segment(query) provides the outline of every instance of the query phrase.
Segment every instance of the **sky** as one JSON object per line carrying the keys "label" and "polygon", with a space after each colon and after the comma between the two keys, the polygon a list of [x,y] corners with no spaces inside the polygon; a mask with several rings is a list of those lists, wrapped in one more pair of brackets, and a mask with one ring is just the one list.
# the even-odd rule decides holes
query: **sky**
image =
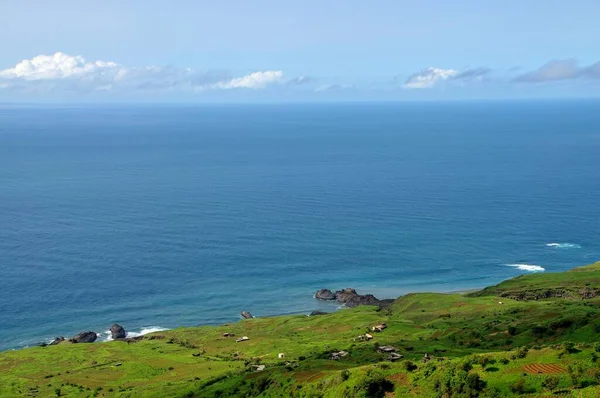
{"label": "sky", "polygon": [[498,98],[577,98],[600,97],[600,0],[453,0],[374,0],[370,1],[294,0],[285,1],[121,0],[1,0],[0,10],[0,101],[210,101],[419,100]]}

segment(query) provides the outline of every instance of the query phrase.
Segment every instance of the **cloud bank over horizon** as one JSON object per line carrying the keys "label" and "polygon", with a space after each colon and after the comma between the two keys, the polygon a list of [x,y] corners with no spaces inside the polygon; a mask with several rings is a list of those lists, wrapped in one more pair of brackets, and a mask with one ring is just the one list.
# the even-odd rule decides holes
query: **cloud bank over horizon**
{"label": "cloud bank over horizon", "polygon": [[148,93],[179,96],[186,94],[228,92],[245,92],[244,98],[251,98],[259,92],[281,95],[286,98],[307,98],[311,95],[332,98],[341,96],[349,98],[363,94],[376,98],[392,94],[404,98],[412,98],[420,92],[440,93],[446,91],[453,93],[459,91],[484,93],[500,87],[549,85],[566,80],[579,81],[600,80],[600,61],[583,67],[575,59],[553,60],[533,70],[517,73],[519,69],[495,70],[489,67],[461,68],[428,67],[405,77],[397,76],[395,80],[376,83],[372,81],[341,81],[335,75],[328,80],[321,77],[302,75],[287,77],[282,70],[268,69],[243,73],[234,73],[229,70],[202,70],[172,66],[128,66],[112,61],[89,61],[81,56],[57,52],[50,55],[40,55],[20,61],[12,67],[0,70],[0,94],[34,96],[38,98],[63,93],[73,96],[101,93],[114,96],[144,96]]}
{"label": "cloud bank over horizon", "polygon": [[536,70],[520,75],[513,79],[515,82],[532,83],[538,83],[578,79],[600,79],[600,61],[588,66],[581,67],[576,59],[565,59],[563,60],[553,60],[545,64]]}
{"label": "cloud bank over horizon", "polygon": [[40,55],[21,61],[11,68],[0,70],[0,88],[32,88],[61,89],[87,91],[103,91],[124,89],[147,90],[160,90],[171,89],[195,91],[210,90],[255,89],[263,89],[270,85],[282,82],[284,77],[283,71],[277,70],[256,71],[246,75],[235,77],[225,71],[199,71],[189,68],[149,66],[143,67],[129,67],[110,61],[99,61],[90,62],[81,56],[74,56],[59,52],[52,55]]}

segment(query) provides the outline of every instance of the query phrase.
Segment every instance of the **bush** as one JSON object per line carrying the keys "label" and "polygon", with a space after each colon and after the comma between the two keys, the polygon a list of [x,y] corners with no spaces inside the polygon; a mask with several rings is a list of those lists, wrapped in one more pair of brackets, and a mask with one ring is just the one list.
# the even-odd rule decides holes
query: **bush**
{"label": "bush", "polygon": [[560,381],[558,377],[556,376],[547,376],[542,382],[542,387],[550,391],[551,391],[555,390],[558,386]]}
{"label": "bush", "polygon": [[407,361],[409,360],[403,362],[403,368],[409,372],[411,372],[417,369],[418,367],[416,364],[411,361]]}
{"label": "bush", "polygon": [[509,325],[508,330],[509,335],[513,336],[517,334],[517,328],[514,326],[510,326]]}
{"label": "bush", "polygon": [[459,364],[459,368],[464,371],[467,372],[468,372],[473,368],[472,363],[473,362],[469,359],[465,359]]}
{"label": "bush", "polygon": [[343,381],[344,381],[348,380],[350,376],[350,372],[346,369],[346,370],[341,371],[340,375],[342,380]]}
{"label": "bush", "polygon": [[516,394],[524,394],[526,390],[526,389],[525,385],[526,381],[524,378],[520,378],[511,384],[510,387],[511,392],[515,393]]}
{"label": "bush", "polygon": [[548,328],[546,326],[542,325],[537,325],[532,327],[531,332],[534,337],[538,337],[539,338],[543,337],[550,332]]}
{"label": "bush", "polygon": [[573,325],[574,321],[570,319],[569,319],[562,318],[557,320],[550,323],[549,328],[553,330],[561,329],[565,329],[568,328]]}
{"label": "bush", "polygon": [[359,382],[355,388],[356,394],[353,396],[368,398],[381,398],[385,397],[386,392],[390,392],[393,391],[394,387],[393,383],[386,379],[381,373],[371,370],[369,370],[363,380]]}
{"label": "bush", "polygon": [[439,396],[446,397],[459,397],[472,398],[479,397],[486,386],[486,382],[482,380],[478,373],[469,373],[461,368],[461,365],[448,368],[439,378],[435,383],[435,386],[439,393]]}
{"label": "bush", "polygon": [[466,384],[467,390],[469,395],[474,396],[478,396],[477,393],[485,389],[487,383],[480,378],[479,374],[475,373],[469,373],[466,378]]}
{"label": "bush", "polygon": [[526,347],[521,347],[517,350],[516,357],[521,359],[526,357],[528,352],[528,348]]}

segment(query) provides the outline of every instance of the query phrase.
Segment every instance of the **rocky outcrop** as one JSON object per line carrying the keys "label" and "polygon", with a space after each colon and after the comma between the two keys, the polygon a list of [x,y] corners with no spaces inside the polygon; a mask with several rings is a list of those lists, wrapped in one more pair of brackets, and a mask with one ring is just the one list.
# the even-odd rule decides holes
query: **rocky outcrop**
{"label": "rocky outcrop", "polygon": [[241,317],[245,319],[249,319],[253,318],[253,315],[248,311],[242,311],[240,315],[241,315]]}
{"label": "rocky outcrop", "polygon": [[47,345],[58,345],[60,343],[65,341],[65,338],[62,336],[58,336],[60,337],[57,337],[51,342]]}
{"label": "rocky outcrop", "polygon": [[316,292],[315,297],[316,299],[328,301],[332,300],[336,300],[336,294],[331,291],[332,290],[326,289],[321,289]]}
{"label": "rocky outcrop", "polygon": [[600,296],[600,289],[596,288],[584,287],[586,288],[581,289],[579,292],[580,297],[585,300],[595,298]]}
{"label": "rocky outcrop", "polygon": [[74,336],[70,339],[68,340],[72,343],[90,343],[94,342],[97,338],[98,337],[96,333],[92,331],[85,331],[87,332],[82,332]]}
{"label": "rocky outcrop", "polygon": [[574,289],[556,288],[530,290],[514,291],[506,291],[499,294],[500,297],[505,297],[520,301],[539,300],[555,298],[574,300],[578,299],[585,300],[593,299],[600,296],[600,289],[588,287],[585,287],[578,290]]}
{"label": "rocky outcrop", "polygon": [[121,325],[117,324],[113,324],[110,329],[111,335],[113,340],[122,339],[126,338],[126,332],[124,328]]}
{"label": "rocky outcrop", "polygon": [[312,311],[309,315],[309,316],[313,316],[324,315],[329,314],[326,312],[318,310],[316,310]]}
{"label": "rocky outcrop", "polygon": [[347,288],[333,292],[328,289],[320,289],[315,294],[315,299],[330,301],[335,300],[340,303],[344,304],[348,307],[355,307],[361,305],[374,305],[389,304],[389,300],[380,300],[371,294],[361,295],[357,293],[355,289]]}

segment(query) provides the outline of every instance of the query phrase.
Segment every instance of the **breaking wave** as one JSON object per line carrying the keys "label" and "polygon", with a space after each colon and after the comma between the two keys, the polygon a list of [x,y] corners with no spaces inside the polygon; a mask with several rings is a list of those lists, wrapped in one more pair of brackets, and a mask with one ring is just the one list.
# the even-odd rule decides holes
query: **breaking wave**
{"label": "breaking wave", "polygon": [[547,243],[546,246],[549,247],[565,249],[580,249],[582,246],[578,244],[570,243],[558,243],[555,242],[551,243]]}
{"label": "breaking wave", "polygon": [[[150,333],[168,330],[169,329],[158,326],[150,326],[148,327],[144,327],[137,331],[127,331],[126,337],[137,337],[145,335]],[[102,333],[100,333],[99,340],[104,341],[111,341],[112,339],[110,330],[107,330]]]}
{"label": "breaking wave", "polygon": [[529,264],[504,264],[507,266],[516,268],[520,270],[532,272],[542,272],[546,270],[542,266]]}

